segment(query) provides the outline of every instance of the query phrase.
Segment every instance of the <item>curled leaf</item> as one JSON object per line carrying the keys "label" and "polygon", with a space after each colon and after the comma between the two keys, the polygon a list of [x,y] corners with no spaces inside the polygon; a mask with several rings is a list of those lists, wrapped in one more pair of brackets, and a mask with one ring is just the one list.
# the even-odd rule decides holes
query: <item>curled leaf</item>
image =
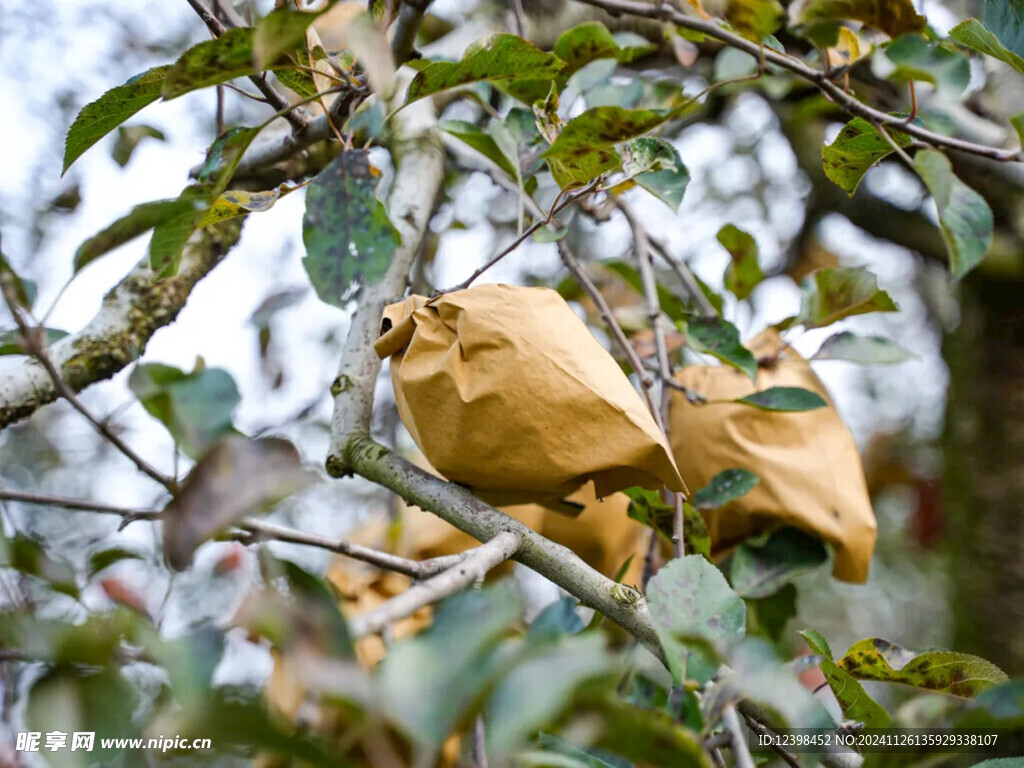
{"label": "curled leaf", "polygon": [[254,440],[240,435],[229,435],[214,445],[204,453],[186,480],[180,492],[163,512],[163,535],[165,556],[169,565],[176,570],[183,570],[189,566],[196,548],[218,531],[238,521],[243,517],[266,508],[314,483],[318,475],[303,467],[298,451],[289,441],[279,438],[263,438]]}

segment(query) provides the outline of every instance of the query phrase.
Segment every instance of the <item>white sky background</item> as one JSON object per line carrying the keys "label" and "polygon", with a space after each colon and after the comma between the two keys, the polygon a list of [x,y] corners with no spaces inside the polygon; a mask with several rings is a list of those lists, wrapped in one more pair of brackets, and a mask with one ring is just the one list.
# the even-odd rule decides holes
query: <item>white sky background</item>
{"label": "white sky background", "polygon": [[[112,136],[100,141],[60,180],[63,135],[78,108],[141,70],[170,60],[185,42],[206,39],[206,31],[183,0],[0,0],[0,226],[5,254],[22,275],[40,282],[39,312],[46,309],[71,271],[73,253],[81,242],[141,202],[177,196],[213,136],[214,94],[206,91],[148,107],[127,124],[147,123],[165,131],[167,142],[143,141],[125,170],[111,160]],[[143,358],[191,369],[197,356],[232,373],[244,397],[236,419],[243,431],[280,423],[315,400],[321,415],[330,414],[329,388],[346,325],[345,313],[320,303],[313,292],[274,318],[272,346],[287,371],[284,387],[271,392],[260,370],[255,329],[247,321],[252,311],[271,293],[309,283],[301,264],[302,194],[294,194],[246,222],[242,242],[216,270],[199,284],[176,323],[156,333]],[[720,226],[730,221],[757,236],[765,269],[778,265],[785,240],[798,227],[804,193],[791,151],[773,127],[771,113],[754,97],[743,97],[726,122],[732,130],[698,124],[687,130],[677,145],[694,179],[678,215],[640,190],[630,198],[640,214],[708,284],[720,287],[728,256],[714,238]],[[913,258],[896,247],[871,242],[843,220],[833,219],[823,228],[826,244],[841,255],[845,266],[869,266],[904,309],[899,315],[861,317],[799,337],[794,346],[809,356],[828,335],[846,328],[889,336],[920,357],[899,367],[864,369],[840,361],[815,366],[830,388],[841,412],[861,442],[872,430],[911,423],[919,434],[934,434],[940,427],[946,379],[935,333],[926,325],[924,309],[913,287]],[[439,287],[458,283],[501,246],[487,220],[488,209],[504,198],[487,178],[478,174],[462,182],[454,207],[469,228],[444,235],[434,276]],[[145,254],[148,238],[142,237],[89,266],[65,293],[48,324],[72,332],[92,318],[104,293]],[[747,336],[799,309],[797,287],[787,278],[775,278],[756,289],[750,310],[727,304],[727,313]],[[126,462],[115,457],[109,470],[88,472],[89,491],[97,500],[149,506],[157,494]],[[354,513],[367,503],[333,485],[316,491],[315,514],[300,516],[306,528],[333,534],[344,533]],[[131,443],[156,464],[169,467],[172,442],[136,403],[117,417]],[[517,282],[524,272],[555,273],[554,247],[528,244],[479,280]],[[76,182],[81,184],[83,203],[73,214],[53,214],[44,222],[45,238],[34,243],[33,213]],[[86,399],[102,414],[131,401],[124,374],[87,392]],[[322,465],[328,435],[315,429],[289,432],[312,464]],[[621,221],[600,233],[610,256],[619,256],[628,247],[628,233]],[[871,173],[866,183],[905,194],[908,187],[882,168]],[[123,50],[126,27],[135,46],[164,42],[170,49],[152,56]],[[88,425],[71,416],[61,421],[68,442],[89,436]],[[746,190],[760,183],[767,185],[768,210]],[[65,116],[52,105],[62,93],[75,104]],[[213,555],[201,553],[198,572],[209,567]],[[872,617],[865,612],[859,630],[869,634]],[[460,4],[437,2],[435,10]],[[738,143],[753,147],[737,155]],[[223,608],[209,604],[210,616]],[[901,622],[895,614],[883,621]]]}

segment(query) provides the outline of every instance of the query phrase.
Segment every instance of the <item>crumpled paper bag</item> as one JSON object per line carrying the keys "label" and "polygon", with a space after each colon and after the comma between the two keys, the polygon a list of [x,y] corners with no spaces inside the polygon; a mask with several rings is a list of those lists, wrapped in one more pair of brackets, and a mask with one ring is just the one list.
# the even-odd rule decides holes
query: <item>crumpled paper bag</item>
{"label": "crumpled paper bag", "polygon": [[825,387],[806,361],[782,341],[777,332],[769,328],[748,345],[757,359],[779,355],[775,364],[759,367],[756,386],[743,374],[727,366],[686,366],[675,375],[678,382],[710,399],[736,399],[773,386],[801,387],[819,393],[830,405],[807,412],[769,412],[739,404],[692,405],[679,391],[672,394],[669,432],[675,457],[693,487],[703,487],[720,471],[734,467],[748,469],[761,478],[752,491],[725,506],[705,514],[715,551],[723,551],[749,536],[778,526],[793,526],[815,534],[831,544],[835,551],[833,573],[838,580],[865,582],[876,538],[876,524],[855,440],[831,404]]}
{"label": "crumpled paper bag", "polygon": [[667,444],[635,390],[616,363],[558,294],[547,288],[482,285],[428,299],[416,295],[385,308],[381,335],[374,347],[381,358],[391,357],[391,373],[399,416],[430,463],[446,478],[470,487],[488,502],[501,505],[561,498],[593,479],[599,498],[630,486],[686,490]]}

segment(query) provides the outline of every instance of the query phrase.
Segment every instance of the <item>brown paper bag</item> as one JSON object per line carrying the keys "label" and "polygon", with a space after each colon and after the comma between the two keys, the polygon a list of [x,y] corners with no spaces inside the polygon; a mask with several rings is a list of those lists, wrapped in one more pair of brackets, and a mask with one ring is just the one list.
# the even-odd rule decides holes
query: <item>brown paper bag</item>
{"label": "brown paper bag", "polygon": [[766,412],[749,406],[734,404],[691,405],[681,393],[672,394],[669,434],[677,461],[694,487],[703,487],[720,471],[734,467],[748,469],[761,478],[752,491],[721,508],[705,514],[715,550],[722,551],[753,534],[787,524],[816,534],[835,547],[834,576],[844,581],[865,582],[876,537],[876,525],[856,444],[829,400],[826,389],[807,362],[783,342],[776,331],[768,329],[748,346],[758,359],[778,355],[776,363],[759,368],[756,387],[748,377],[728,366],[689,366],[678,371],[677,381],[710,399],[736,399],[773,386],[796,386],[819,393],[830,405],[802,413]]}
{"label": "brown paper bag", "polygon": [[557,293],[549,289],[488,284],[443,295],[431,300],[416,295],[386,308],[381,336],[374,347],[381,358],[391,357],[391,373],[400,418],[431,464],[447,479],[469,486],[491,504],[513,504],[561,498],[593,479],[600,498],[629,486],[685,488],[664,438],[621,369]]}

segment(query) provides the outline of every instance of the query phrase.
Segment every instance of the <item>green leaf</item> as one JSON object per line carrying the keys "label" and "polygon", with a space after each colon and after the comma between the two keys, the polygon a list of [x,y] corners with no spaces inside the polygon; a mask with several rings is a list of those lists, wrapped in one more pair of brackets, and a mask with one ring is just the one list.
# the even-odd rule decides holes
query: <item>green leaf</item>
{"label": "green leaf", "polygon": [[668,110],[633,110],[611,106],[591,108],[568,122],[543,156],[556,181],[562,188],[586,184],[601,174],[619,167],[622,161],[614,149],[614,145],[647,133],[671,118],[674,113]]}
{"label": "green leaf", "polygon": [[731,0],[727,3],[725,15],[726,20],[740,35],[756,42],[760,42],[773,33],[780,27],[785,18],[785,10],[777,0]]}
{"label": "green leaf", "polygon": [[527,639],[531,641],[545,641],[579,633],[584,629],[584,625],[576,610],[580,602],[572,596],[563,596],[551,603],[542,610],[531,623],[528,632]]}
{"label": "green leaf", "polygon": [[765,278],[758,261],[758,248],[755,239],[748,233],[729,223],[718,231],[717,240],[730,253],[731,261],[725,272],[724,279],[725,287],[741,300],[749,297],[755,287]]}
{"label": "green leaf", "polygon": [[911,0],[809,0],[801,5],[795,20],[796,26],[805,27],[814,41],[827,45],[834,45],[840,21],[859,21],[883,32],[893,38],[908,32],[923,32],[927,25],[926,17],[918,15]]}
{"label": "green leaf", "polygon": [[[770,644],[762,638],[748,637],[735,647],[729,657],[729,665],[735,673],[724,677],[701,704],[705,713],[716,713],[725,704],[734,702],[739,698],[751,699],[774,715],[773,720],[782,726],[809,728],[834,728],[835,724],[830,715],[809,690],[802,685],[789,665],[783,664]],[[718,717],[705,714],[706,720],[712,722]]]}
{"label": "green leaf", "polygon": [[797,613],[796,601],[797,597],[796,587],[791,583],[786,585],[776,592],[764,598],[756,599],[748,598],[746,601],[748,609],[748,632],[751,625],[757,627],[761,633],[774,642],[779,642],[788,623]]}
{"label": "green leaf", "polygon": [[968,698],[988,688],[1008,680],[1007,675],[995,665],[979,657],[963,653],[940,650],[917,653],[882,639],[876,638],[857,641],[837,664],[857,679],[899,683],[927,690]]}
{"label": "green leaf", "polygon": [[[657,289],[660,309],[675,322],[683,321],[688,315],[687,305],[677,296],[659,283]],[[602,266],[613,272],[638,293],[643,295],[643,282],[638,270],[631,264],[620,260],[599,262]]]}
{"label": "green leaf", "polygon": [[718,359],[744,373],[753,381],[757,375],[757,362],[753,355],[740,341],[739,333],[736,327],[721,317],[706,317],[687,320],[685,331],[687,338],[687,344],[698,351],[709,353]]}
{"label": "green leaf", "polygon": [[889,77],[900,81],[912,80],[923,81],[936,85],[940,93],[955,97],[963,93],[970,81],[970,66],[968,61],[963,55],[946,44],[929,42],[916,33],[900,36],[885,47],[885,54],[897,67]]}
{"label": "green leaf", "polygon": [[[20,329],[13,329],[5,332],[0,332],[0,356],[15,355],[25,355],[26,353],[21,344],[22,335]],[[50,328],[44,329],[45,343],[49,345],[68,335],[66,331]]]}
{"label": "green leaf", "polygon": [[981,262],[992,240],[994,223],[992,211],[984,199],[955,176],[948,158],[938,150],[921,150],[914,157],[914,167],[935,200],[939,215],[940,227],[949,255],[951,276],[955,279],[960,279]]}
{"label": "green leaf", "polygon": [[88,566],[88,573],[90,577],[118,562],[129,559],[134,560],[144,560],[145,558],[140,553],[120,547],[114,547],[96,552],[90,556]]}
{"label": "green leaf", "polygon": [[713,676],[717,668],[716,660],[729,646],[744,636],[746,605],[730,588],[720,570],[700,555],[689,555],[672,561],[661,568],[648,584],[647,595],[652,622],[664,649],[674,681],[679,684],[688,679],[704,684]]}
{"label": "green leaf", "polygon": [[742,597],[765,598],[780,590],[798,576],[815,569],[827,561],[828,553],[820,539],[795,528],[783,528],[771,534],[742,543],[733,554],[730,569],[730,581],[735,591]]}
{"label": "green leaf", "polygon": [[[31,685],[24,714],[26,730],[45,733],[55,731],[66,733],[68,749],[74,732],[96,732],[93,749],[85,753],[90,757],[80,763],[76,759],[65,762],[49,761],[52,765],[69,767],[92,763],[107,765],[119,763],[125,759],[126,747],[122,739],[141,736],[138,721],[133,716],[139,697],[139,691],[129,683],[116,668],[108,667],[87,671],[66,668],[50,669],[42,673]],[[62,756],[62,752],[49,752],[56,757]],[[104,740],[99,738],[100,733],[105,734]]]}
{"label": "green leaf", "polygon": [[566,67],[562,74],[571,75],[590,62],[600,59],[613,59],[619,63],[626,64],[658,50],[658,46],[645,40],[636,46],[622,46],[604,24],[595,21],[577,25],[561,33],[554,44],[553,53],[566,63]]}
{"label": "green leaf", "polygon": [[160,141],[166,141],[166,135],[158,129],[148,125],[135,125],[133,126],[119,126],[117,139],[112,152],[113,159],[119,166],[123,167],[127,165],[139,143],[145,139],[149,138]]}
{"label": "green leaf", "polygon": [[523,39],[511,34],[498,34],[470,47],[459,62],[431,62],[416,75],[410,84],[406,100],[406,104],[441,91],[478,82],[489,82],[501,85],[507,85],[524,80],[552,80],[565,68],[565,63],[554,54],[545,52]]}
{"label": "green leaf", "polygon": [[160,66],[149,70],[128,80],[124,85],[113,88],[98,99],[85,106],[79,113],[70,128],[66,137],[62,176],[73,162],[100,139],[128,119],[161,96],[165,75],[170,71],[170,66]]}
{"label": "green leaf", "polygon": [[337,658],[355,659],[355,650],[346,621],[339,608],[338,599],[327,582],[291,561],[283,560],[278,561],[282,566],[291,596],[298,601],[304,621],[311,627],[315,627],[324,647],[329,654]]}
{"label": "green leaf", "polygon": [[165,425],[183,451],[193,459],[198,459],[205,449],[223,435],[233,431],[232,413],[241,400],[234,381],[226,370],[214,368],[202,368],[187,374],[179,369],[158,363],[137,365],[129,378],[128,385],[147,411]]}
{"label": "green leaf", "polygon": [[859,722],[870,728],[882,728],[890,724],[890,718],[886,710],[867,693],[857,680],[834,662],[831,650],[825,638],[814,629],[806,629],[799,633],[806,641],[812,652],[822,657],[820,668],[840,705],[845,718]]}
{"label": "green leaf", "polygon": [[605,638],[598,634],[587,634],[563,638],[529,654],[510,670],[502,674],[489,698],[484,717],[486,724],[486,740],[489,757],[504,758],[526,745],[527,740],[549,723],[557,721],[572,702],[574,692],[583,684],[614,673],[617,666],[605,649]]}
{"label": "green leaf", "polygon": [[878,288],[876,276],[867,270],[860,268],[837,268],[818,269],[806,277],[801,286],[801,310],[796,322],[805,325],[807,329],[824,327],[850,316],[878,311],[883,312],[898,311],[898,307],[886,292]]}
{"label": "green leaf", "polygon": [[441,122],[438,127],[455,137],[493,162],[512,180],[518,180],[519,176],[518,169],[513,165],[513,161],[499,146],[492,135],[482,130],[472,123],[461,120],[447,120]]}
{"label": "green leaf", "polygon": [[232,179],[239,163],[252,141],[259,132],[259,128],[239,127],[230,129],[216,139],[209,149],[198,176],[199,183],[188,187],[179,195],[179,200],[192,206],[180,215],[158,223],[154,229],[149,248],[150,265],[154,271],[164,276],[177,274],[182,252],[190,237],[202,226],[220,219],[210,217],[210,207],[215,203]]}
{"label": "green leaf", "polygon": [[973,698],[967,706],[962,717],[956,723],[956,727],[998,727],[1019,729],[1024,727],[1024,679],[1016,679],[986,689]]}
{"label": "green leaf", "polygon": [[287,7],[277,8],[260,20],[252,34],[252,62],[254,71],[265,70],[278,61],[283,54],[295,48],[305,48],[307,28],[333,3],[329,3],[317,12],[306,12],[294,11]]}
{"label": "green leaf", "polygon": [[[658,493],[637,487],[633,487],[623,490],[631,499],[626,512],[629,517],[658,532],[671,542],[674,532],[674,508],[665,504]],[[711,546],[710,535],[703,517],[691,503],[683,503],[683,533],[686,552],[710,557]]]}
{"label": "green leaf", "polygon": [[634,182],[661,200],[674,211],[678,210],[684,197],[690,178],[689,172],[674,146],[668,142],[658,138],[642,137],[630,141],[623,147],[623,171],[628,177],[632,177]]}
{"label": "green leaf", "polygon": [[3,564],[23,574],[35,577],[47,583],[54,591],[78,598],[78,589],[75,572],[69,563],[51,557],[40,542],[18,532],[9,542]]}
{"label": "green leaf", "polygon": [[993,32],[1003,46],[1020,56],[1024,56],[1024,7],[1019,0],[988,0],[984,3],[983,20],[984,26]]}
{"label": "green leaf", "polygon": [[13,268],[0,250],[0,274],[8,274],[13,283],[13,288],[15,297],[20,305],[26,308],[31,308],[36,297],[37,291],[36,285],[33,281],[21,278]]}
{"label": "green leaf", "polygon": [[167,101],[197,89],[219,84],[257,71],[253,63],[253,44],[254,30],[248,27],[228,29],[217,38],[199,43],[185,51],[173,65],[167,69],[163,82],[162,95]]}
{"label": "green leaf", "polygon": [[[582,749],[549,733],[541,732],[538,736],[537,743],[547,751],[536,754],[536,761],[529,758],[530,753],[522,753],[515,759],[525,767],[532,766],[536,768],[555,768],[560,765],[564,768],[634,768],[633,764],[605,751],[592,748]],[[568,762],[561,762],[564,757]]]}
{"label": "green leaf", "polygon": [[1024,145],[1024,112],[1022,112],[1010,117],[1010,123],[1014,128],[1022,145]]}
{"label": "green leaf", "polygon": [[1006,48],[994,34],[976,19],[968,19],[955,26],[949,33],[951,38],[961,44],[975,51],[991,56],[1004,62],[1024,75],[1024,51],[1015,52]]}
{"label": "green leaf", "polygon": [[375,192],[379,171],[371,165],[366,150],[351,150],[340,153],[310,184],[306,198],[306,209],[303,221],[303,239],[308,252],[303,263],[318,296],[327,303],[341,308],[354,289],[363,283],[374,284],[383,277],[402,239],[388,217],[385,207],[376,197]]}
{"label": "green leaf", "polygon": [[493,655],[500,639],[519,618],[522,608],[520,594],[512,582],[505,581],[481,590],[468,589],[443,602],[437,609],[431,626],[417,636],[394,645],[380,665],[378,680],[383,705],[416,740],[439,747],[463,719],[471,706],[491,683],[495,672]]}
{"label": "green leaf", "polygon": [[301,98],[310,98],[317,94],[318,90],[312,77],[308,72],[303,70],[285,67],[282,67],[271,70],[281,85],[293,91]]}
{"label": "green leaf", "polygon": [[818,393],[798,387],[777,386],[753,393],[745,397],[733,400],[730,402],[753,406],[766,411],[801,412],[828,406],[826,402]]}
{"label": "green leaf", "polygon": [[197,201],[179,198],[144,203],[134,207],[130,212],[81,244],[75,253],[73,270],[76,274],[99,257],[113,250],[158,225],[197,211]]}
{"label": "green leaf", "polygon": [[[822,147],[823,168],[826,177],[853,196],[862,178],[871,167],[894,151],[892,147],[871,123],[864,119],[857,117],[845,124],[833,142]],[[887,132],[894,143],[901,147],[909,145],[912,139],[909,135],[899,131],[887,128]]]}
{"label": "green leaf", "polygon": [[217,194],[224,189],[231,180],[243,156],[260,129],[251,127],[236,127],[227,130],[213,142],[207,151],[206,156],[198,174],[198,181],[217,190]]}
{"label": "green leaf", "polygon": [[842,331],[826,339],[811,360],[842,360],[864,364],[880,364],[899,363],[915,357],[915,355],[902,348],[889,339],[878,336],[860,336],[848,331]]}
{"label": "green leaf", "polygon": [[740,468],[730,468],[717,473],[708,484],[694,493],[692,499],[693,505],[700,510],[706,510],[718,508],[750,492],[759,483],[759,477],[748,470]]}

